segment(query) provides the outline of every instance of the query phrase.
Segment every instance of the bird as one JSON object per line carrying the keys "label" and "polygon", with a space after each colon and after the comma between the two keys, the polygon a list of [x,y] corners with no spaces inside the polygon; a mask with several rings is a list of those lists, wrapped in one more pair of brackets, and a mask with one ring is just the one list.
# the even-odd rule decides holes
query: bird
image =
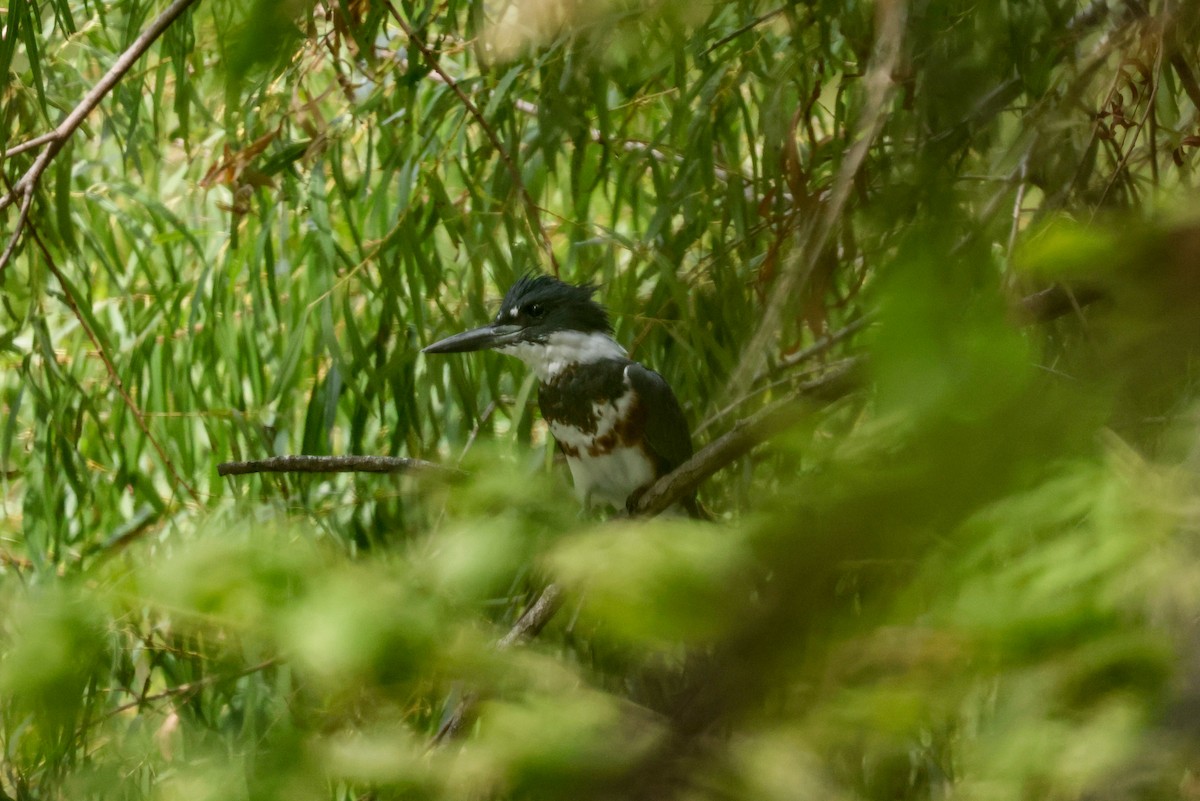
{"label": "bird", "polygon": [[[492,349],[526,362],[539,380],[538,402],[540,411],[569,466],[576,494],[585,509],[606,505],[632,514],[640,497],[659,479],[693,456],[691,433],[681,404],[664,377],[630,358],[615,338],[607,309],[593,298],[598,289],[592,284],[571,284],[547,275],[527,274],[519,277],[506,293],[492,323],[444,338],[423,348],[424,354],[450,354]],[[680,503],[690,517],[709,519],[693,493]]]}

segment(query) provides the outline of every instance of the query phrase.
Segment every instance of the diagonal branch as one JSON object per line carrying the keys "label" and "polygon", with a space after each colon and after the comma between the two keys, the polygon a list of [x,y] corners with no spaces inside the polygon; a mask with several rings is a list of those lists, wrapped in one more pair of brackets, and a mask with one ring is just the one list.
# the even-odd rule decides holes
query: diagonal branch
{"label": "diagonal branch", "polygon": [[0,152],[0,160],[6,159],[12,156],[17,155],[28,150],[34,149],[51,141],[57,137],[57,131],[55,130],[40,135]]}
{"label": "diagonal branch", "polygon": [[0,211],[22,198],[22,213],[10,235],[9,242],[0,261],[0,271],[9,258],[27,222],[30,199],[42,175],[70,138],[87,117],[124,77],[132,67],[168,27],[198,0],[175,0],[152,22],[116,60],[108,71],[53,131],[38,136],[5,150],[0,159],[44,146],[33,163],[0,200]]}
{"label": "diagonal branch", "polygon": [[[656,516],[687,497],[707,478],[796,422],[806,412],[801,401],[816,400],[830,402],[844,396],[859,385],[865,357],[855,356],[845,360],[821,377],[805,383],[793,394],[736,423],[727,433],[710,443],[673,472],[661,478],[638,499],[635,514],[648,517]],[[563,589],[552,582],[496,645],[503,650],[537,635],[561,606]],[[1072,294],[1060,285],[1018,300],[1016,307],[1027,322],[1044,322],[1060,315]],[[429,742],[432,749],[459,735],[472,716],[480,697],[476,690],[466,693]],[[821,353],[869,325],[875,319],[869,313],[793,356],[789,367]],[[1074,298],[1079,304],[1091,302],[1101,295],[1093,290],[1083,289]]]}
{"label": "diagonal branch", "polygon": [[0,257],[0,275],[2,275],[16,248],[27,221],[35,192],[31,190],[24,193],[24,198],[21,205],[17,221],[9,241]]}
{"label": "diagonal branch", "polygon": [[53,131],[16,146],[5,152],[5,157],[42,144],[48,145],[34,164],[16,183],[11,192],[0,200],[0,210],[10,205],[18,194],[35,184],[50,162],[62,148],[67,140],[80,126],[84,120],[99,104],[166,29],[198,0],[174,0],[171,4],[152,22],[116,60],[107,72],[93,88]]}
{"label": "diagonal branch", "polygon": [[716,50],[752,29],[769,21],[786,11],[788,7],[784,4],[753,19],[719,39],[703,51],[700,55],[706,57]]}
{"label": "diagonal branch", "polygon": [[108,710],[106,714],[94,723],[99,723],[133,709],[139,709],[149,703],[178,696],[186,696],[217,683],[231,681],[264,671],[280,663],[279,657],[273,657],[255,665],[247,667],[232,674],[214,673],[197,680],[172,687],[151,695],[143,695],[131,701]]}
{"label": "diagonal branch", "polygon": [[1098,287],[1092,286],[1069,287],[1061,284],[1054,284],[1048,288],[1020,298],[1014,306],[1014,313],[1022,323],[1039,323],[1048,322],[1073,312],[1078,313],[1081,308],[1105,297],[1104,291]]}
{"label": "diagonal branch", "polygon": [[855,319],[840,329],[825,335],[807,347],[784,358],[770,370],[765,370],[754,377],[755,384],[769,375],[774,375],[793,368],[827,352],[836,345],[852,337],[870,325],[874,320],[874,314],[865,314]]}

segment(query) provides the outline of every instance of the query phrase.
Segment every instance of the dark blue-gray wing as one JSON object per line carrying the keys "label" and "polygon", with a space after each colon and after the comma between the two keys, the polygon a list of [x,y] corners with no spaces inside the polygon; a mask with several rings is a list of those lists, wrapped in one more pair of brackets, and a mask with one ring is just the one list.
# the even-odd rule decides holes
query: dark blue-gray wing
{"label": "dark blue-gray wing", "polygon": [[645,417],[644,439],[658,461],[659,476],[669,472],[692,456],[693,448],[688,424],[678,400],[668,384],[659,374],[636,363],[631,363],[625,371],[636,394]]}

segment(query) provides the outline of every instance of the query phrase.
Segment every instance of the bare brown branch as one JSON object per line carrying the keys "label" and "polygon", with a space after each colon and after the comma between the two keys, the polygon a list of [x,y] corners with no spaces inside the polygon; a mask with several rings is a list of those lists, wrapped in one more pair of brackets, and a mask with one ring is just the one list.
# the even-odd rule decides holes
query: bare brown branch
{"label": "bare brown branch", "polygon": [[57,137],[57,131],[50,131],[11,147],[0,153],[0,160],[34,149],[51,141]]}
{"label": "bare brown branch", "polygon": [[[826,334],[811,345],[782,359],[770,373],[774,374],[794,368],[828,351],[836,345],[852,337],[867,327],[874,319],[872,315],[864,315],[836,331]],[[756,377],[756,381],[761,379],[765,376],[761,374]]]}
{"label": "bare brown branch", "polygon": [[562,589],[556,584],[550,583],[543,591],[538,599],[518,620],[504,637],[498,642],[497,647],[501,649],[505,649],[536,636],[560,607],[562,602]]}
{"label": "bare brown branch", "polygon": [[329,456],[305,455],[293,455],[254,460],[222,463],[218,465],[218,475],[227,476],[263,473],[326,473],[349,472],[390,473],[426,470],[448,473],[459,473],[456,469],[419,459],[365,455]]}
{"label": "bare brown branch", "polygon": [[34,194],[32,190],[26,192],[19,211],[18,218],[8,242],[3,252],[0,256],[0,276],[4,272],[15,250],[26,225],[32,204]]}
{"label": "bare brown branch", "polygon": [[202,679],[172,687],[152,695],[144,695],[134,700],[109,710],[103,718],[96,721],[97,723],[130,710],[139,708],[148,703],[169,698],[189,695],[215,683],[234,680],[266,670],[278,664],[280,660],[276,656],[232,674],[217,673],[211,674]]}
{"label": "bare brown branch", "polygon": [[133,66],[167,28],[198,0],[175,0],[152,22],[116,60],[108,71],[53,131],[42,134],[6,150],[0,159],[44,146],[33,163],[0,200],[0,210],[7,208],[19,198],[23,198],[20,216],[10,235],[10,239],[0,260],[0,272],[9,259],[28,220],[28,210],[40,178],[68,140],[107,94],[112,91]]}

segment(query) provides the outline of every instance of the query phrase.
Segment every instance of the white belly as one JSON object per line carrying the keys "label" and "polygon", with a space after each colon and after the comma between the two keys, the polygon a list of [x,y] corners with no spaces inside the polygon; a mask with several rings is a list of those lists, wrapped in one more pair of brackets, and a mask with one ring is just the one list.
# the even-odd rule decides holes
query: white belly
{"label": "white belly", "polygon": [[584,505],[608,504],[622,511],[630,494],[654,479],[653,467],[642,451],[634,448],[618,447],[608,454],[584,458],[568,457],[567,462],[572,474],[576,494]]}
{"label": "white belly", "polygon": [[[594,431],[585,432],[554,422],[550,424],[551,433],[564,447],[577,496],[585,506],[607,504],[624,511],[629,495],[655,478],[653,467],[643,450],[618,445],[610,453],[593,456],[589,456],[589,450],[597,441],[614,440],[617,423],[629,414],[633,398],[632,393],[628,391],[616,401],[593,404]],[[627,374],[624,382],[629,386]]]}

